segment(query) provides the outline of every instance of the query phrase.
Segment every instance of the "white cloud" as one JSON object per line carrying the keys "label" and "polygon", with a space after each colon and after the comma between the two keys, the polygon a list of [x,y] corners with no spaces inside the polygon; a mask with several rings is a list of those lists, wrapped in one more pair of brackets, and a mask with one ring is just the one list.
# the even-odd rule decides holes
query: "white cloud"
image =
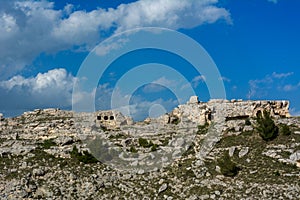
{"label": "white cloud", "polygon": [[249,83],[250,89],[247,95],[247,98],[252,99],[250,98],[257,97],[262,97],[267,96],[268,92],[272,87],[273,79],[268,74],[266,77],[262,79],[250,80]]}
{"label": "white cloud", "polygon": [[66,69],[55,69],[49,71],[45,73],[39,73],[36,77],[27,78],[20,76],[15,76],[8,80],[0,82],[0,96],[1,100],[0,105],[0,109],[27,109],[50,107],[60,107],[58,108],[70,107],[71,103],[71,96],[73,87],[73,83],[75,79],[72,75],[67,73]]}
{"label": "white cloud", "polygon": [[159,84],[148,84],[144,86],[143,91],[143,92],[147,93],[160,92],[165,90],[166,88],[163,86]]}
{"label": "white cloud", "polygon": [[282,86],[284,87],[279,87],[279,89],[280,89],[287,92],[297,90],[299,87],[300,89],[300,81],[299,83],[295,85],[289,84]]}
{"label": "white cloud", "polygon": [[192,81],[193,86],[196,87],[201,83],[204,83],[206,81],[206,77],[204,75],[201,75],[194,77]]}
{"label": "white cloud", "polygon": [[270,93],[274,93],[274,90],[288,92],[300,88],[300,81],[299,83],[295,85],[289,83],[285,83],[288,81],[286,79],[294,74],[293,72],[283,73],[272,72],[274,73],[266,75],[263,79],[250,80],[249,83],[250,89],[247,95],[247,98],[251,98],[256,97],[260,98],[268,96]]}
{"label": "white cloud", "polygon": [[217,0],[203,0],[199,1],[181,0],[141,0],[135,3],[127,4],[123,4],[118,7],[115,11],[117,16],[123,16],[117,20],[119,25],[118,27],[118,31],[141,26],[157,26],[170,28],[174,29],[185,28],[192,28],[200,25],[206,23],[213,23],[220,19],[224,19],[231,24],[230,13],[225,9],[214,6],[214,4],[218,2]]}
{"label": "white cloud", "polygon": [[153,83],[161,85],[165,87],[172,88],[174,87],[179,83],[174,80],[169,79],[164,76],[154,81],[153,82]]}
{"label": "white cloud", "polygon": [[273,72],[272,75],[272,77],[277,78],[279,79],[288,77],[294,74],[293,72],[283,73],[279,73]]}
{"label": "white cloud", "polygon": [[231,82],[231,79],[230,79],[226,77],[223,76],[219,79],[222,80],[224,82]]}
{"label": "white cloud", "polygon": [[230,14],[227,10],[216,6],[217,0],[203,0],[199,1],[181,0],[142,0],[128,4],[122,4],[115,9],[97,9],[90,11],[79,10],[75,11],[73,5],[67,4],[63,10],[54,10],[54,3],[45,0],[41,1],[27,0],[29,1],[13,0],[2,0],[0,11],[0,58],[1,62],[0,67],[1,72],[0,79],[5,79],[15,74],[33,61],[41,52],[52,53],[76,47],[82,50],[88,50],[113,32],[119,32],[131,28],[147,26],[157,26],[175,29],[195,27],[207,23],[213,23],[221,19],[231,23]]}

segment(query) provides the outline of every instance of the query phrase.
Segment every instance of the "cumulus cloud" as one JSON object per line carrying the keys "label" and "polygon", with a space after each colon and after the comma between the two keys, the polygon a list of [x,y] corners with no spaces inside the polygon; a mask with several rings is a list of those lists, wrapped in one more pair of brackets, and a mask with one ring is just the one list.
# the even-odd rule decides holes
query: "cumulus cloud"
{"label": "cumulus cloud", "polygon": [[156,26],[174,29],[187,28],[192,28],[207,23],[213,23],[221,19],[231,23],[230,14],[227,10],[216,6],[217,0],[203,0],[199,1],[181,0],[142,0],[128,4],[121,4],[115,9],[103,9],[99,8],[91,11],[79,10],[75,10],[71,4],[67,4],[64,9],[58,10],[54,8],[54,3],[44,0],[40,1],[30,0],[26,1],[16,0],[2,0],[0,11],[0,61],[1,59],[0,68],[1,72],[0,79],[4,79],[10,77],[28,65],[42,52],[53,53],[63,50],[70,49],[88,50],[109,35],[113,33],[137,27],[150,26]]}
{"label": "cumulus cloud", "polygon": [[63,108],[70,107],[71,103],[71,96],[73,87],[73,83],[76,79],[64,69],[55,69],[49,71],[45,73],[39,73],[34,77],[26,78],[22,76],[15,76],[8,80],[0,82],[0,96],[1,100],[0,105],[0,110],[8,110],[19,109],[28,110],[36,108],[55,107]]}

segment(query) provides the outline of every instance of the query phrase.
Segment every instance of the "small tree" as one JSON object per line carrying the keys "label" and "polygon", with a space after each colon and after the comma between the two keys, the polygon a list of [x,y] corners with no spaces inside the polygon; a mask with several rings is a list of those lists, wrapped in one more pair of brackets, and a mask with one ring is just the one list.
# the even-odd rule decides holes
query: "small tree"
{"label": "small tree", "polygon": [[291,135],[292,132],[291,131],[288,125],[284,124],[281,124],[280,127],[279,131],[281,135],[285,135],[286,136]]}
{"label": "small tree", "polygon": [[256,124],[255,128],[258,132],[264,141],[269,141],[277,137],[278,133],[278,128],[273,120],[270,115],[270,112],[264,110],[262,115],[258,115],[256,119]]}
{"label": "small tree", "polygon": [[231,160],[228,152],[225,152],[223,156],[217,160],[218,164],[220,168],[221,172],[224,176],[233,177],[237,175],[240,168],[232,161]]}

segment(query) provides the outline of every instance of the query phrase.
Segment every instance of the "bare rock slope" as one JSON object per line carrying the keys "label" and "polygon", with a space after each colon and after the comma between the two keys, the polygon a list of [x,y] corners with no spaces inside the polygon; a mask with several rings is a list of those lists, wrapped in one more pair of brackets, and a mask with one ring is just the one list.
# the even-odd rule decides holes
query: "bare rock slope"
{"label": "bare rock slope", "polygon": [[[299,199],[300,189],[299,183],[300,173],[300,117],[289,117],[287,101],[239,101],[215,100],[205,103],[198,102],[198,98],[194,97],[186,104],[180,106],[170,113],[155,119],[147,119],[143,122],[133,122],[130,118],[122,116],[117,112],[76,113],[54,109],[37,110],[25,113],[17,118],[4,118],[0,114],[0,199],[185,199]],[[287,125],[291,131],[289,134],[279,131],[279,135],[272,141],[265,142],[254,129],[256,115],[264,110],[269,110],[278,128]],[[219,160],[224,156],[224,152],[228,152],[230,160],[237,166],[238,172],[235,176],[226,176],[222,171]],[[104,149],[98,149],[104,144],[111,144]]]}

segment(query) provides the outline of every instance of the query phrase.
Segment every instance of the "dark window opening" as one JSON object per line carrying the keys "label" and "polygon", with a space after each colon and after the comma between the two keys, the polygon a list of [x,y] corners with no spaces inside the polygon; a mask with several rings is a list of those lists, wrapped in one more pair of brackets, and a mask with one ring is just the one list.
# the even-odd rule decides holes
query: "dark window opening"
{"label": "dark window opening", "polygon": [[97,120],[101,120],[101,116],[97,116]]}
{"label": "dark window opening", "polygon": [[108,120],[108,116],[104,116],[104,120]]}
{"label": "dark window opening", "polygon": [[114,120],[114,116],[110,116],[110,120]]}

